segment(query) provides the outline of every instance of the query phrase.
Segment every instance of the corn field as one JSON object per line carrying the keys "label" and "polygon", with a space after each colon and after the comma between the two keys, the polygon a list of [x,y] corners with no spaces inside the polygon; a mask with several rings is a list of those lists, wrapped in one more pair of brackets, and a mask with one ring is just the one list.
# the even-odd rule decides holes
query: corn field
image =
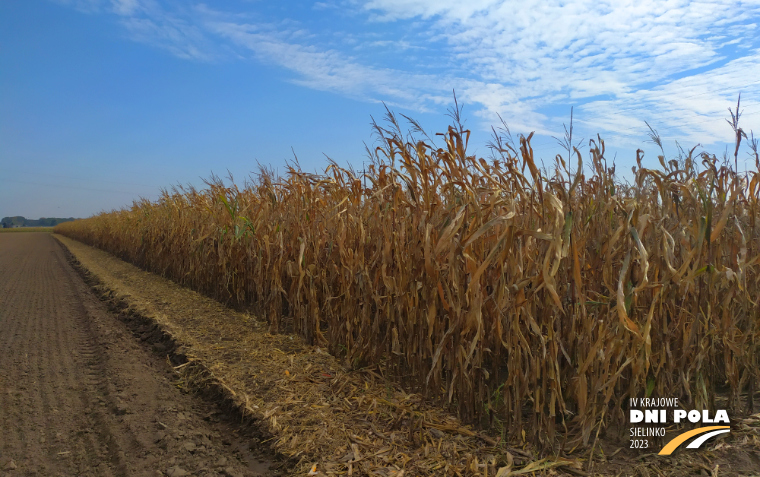
{"label": "corn field", "polygon": [[726,394],[733,411],[744,411],[758,376],[760,229],[760,176],[757,172],[737,173],[733,165],[705,153],[694,156],[693,150],[670,162],[660,155],[658,169],[642,168],[643,152],[639,151],[631,185],[618,178],[606,159],[603,139],[591,140],[587,160],[573,147],[548,170],[538,165],[528,136],[513,144],[497,134],[489,160],[466,154],[469,132],[456,124],[435,139],[418,140],[402,132],[391,112],[388,127],[374,126],[380,146],[370,153],[374,161],[362,174],[331,163],[323,175],[309,174],[292,165],[283,178],[263,169],[241,188],[212,176],[204,190],[181,186],[164,192],[156,202],[142,200],[124,209],[57,226],[55,231],[105,250],[139,266],[232,305],[255,310],[268,320],[272,331],[293,331],[357,367],[376,366],[402,384],[443,402],[469,422],[502,430],[509,438],[522,436],[540,445],[589,445],[609,423],[626,421],[628,397],[678,397],[698,408],[714,408],[716,394]]}

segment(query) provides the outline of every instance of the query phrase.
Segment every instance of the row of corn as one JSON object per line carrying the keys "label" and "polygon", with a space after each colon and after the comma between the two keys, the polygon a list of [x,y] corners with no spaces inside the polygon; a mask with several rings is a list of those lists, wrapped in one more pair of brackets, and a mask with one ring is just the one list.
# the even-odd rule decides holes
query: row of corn
{"label": "row of corn", "polygon": [[397,130],[377,127],[380,143],[367,170],[356,172],[331,164],[321,176],[292,167],[283,178],[263,170],[241,188],[212,177],[203,190],[182,186],[163,192],[158,201],[139,200],[129,208],[58,226],[55,231],[108,251],[139,266],[235,306],[251,308],[266,317],[273,331],[292,331],[329,349],[355,367],[376,366],[403,384],[455,409],[462,418],[541,444],[589,444],[609,422],[624,421],[628,397],[676,396],[698,408],[714,406],[715,395],[728,395],[731,409],[743,410],[758,375],[760,228],[760,180],[757,172],[738,173],[712,156],[687,154],[652,169],[643,168],[641,151],[630,184],[616,177],[605,156],[602,139],[591,140],[586,164],[577,150],[569,157],[558,156],[553,171],[538,167],[528,137],[515,144],[499,143],[489,161],[466,154],[469,131],[453,127],[435,141],[413,139]]}

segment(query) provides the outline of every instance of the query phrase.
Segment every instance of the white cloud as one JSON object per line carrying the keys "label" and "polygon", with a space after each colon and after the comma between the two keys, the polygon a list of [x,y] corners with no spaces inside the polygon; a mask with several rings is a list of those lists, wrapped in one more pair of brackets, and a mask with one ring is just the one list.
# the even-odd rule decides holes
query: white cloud
{"label": "white cloud", "polygon": [[201,60],[211,60],[217,56],[216,47],[210,45],[202,30],[180,18],[166,17],[159,18],[128,17],[121,21],[126,28],[132,40],[148,44],[164,49],[181,58]]}
{"label": "white cloud", "polygon": [[[760,77],[759,28],[760,0],[709,0],[697,3],[684,0],[584,0],[573,2],[530,0],[511,2],[492,0],[328,0],[314,3],[313,11],[331,23],[310,28],[306,21],[287,18],[264,19],[260,11],[220,12],[204,4],[169,8],[155,0],[109,0],[110,10],[120,16],[132,39],[157,46],[185,59],[210,60],[234,52],[234,56],[249,57],[284,68],[294,75],[290,81],[308,87],[370,101],[380,101],[417,110],[441,110],[450,105],[452,88],[462,101],[474,107],[476,116],[489,125],[496,122],[500,113],[515,130],[557,136],[563,120],[546,111],[559,107],[564,111],[575,104],[578,125],[629,142],[632,131],[640,138],[644,119],[669,134],[704,143],[730,140],[730,132],[719,118],[743,88],[747,125],[760,113],[758,83],[751,83]],[[96,0],[58,0],[86,10],[104,9],[104,3]],[[366,26],[367,32],[356,31],[355,24]]]}
{"label": "white cloud", "polygon": [[741,109],[745,112],[740,125],[747,129],[760,130],[760,50],[754,50],[750,55],[732,61],[708,71],[668,82],[649,89],[639,89],[633,94],[624,95],[609,101],[591,101],[580,108],[585,114],[585,123],[592,129],[609,131],[621,139],[635,135],[642,137],[645,120],[660,131],[664,137],[678,138],[693,144],[699,143],[707,144],[733,141],[733,133],[726,123],[718,118],[729,118],[728,106],[735,110],[737,96],[741,92],[743,97]]}
{"label": "white cloud", "polygon": [[112,0],[112,3],[114,12],[120,15],[132,15],[139,11],[141,6],[139,0]]}
{"label": "white cloud", "polygon": [[[648,111],[670,126],[680,119],[675,113],[682,110],[703,115],[706,103],[712,111],[718,102],[725,109],[725,99],[736,95],[738,88],[757,76],[758,51],[750,49],[741,61],[682,79],[675,79],[696,69],[714,67],[725,61],[724,47],[745,44],[758,36],[756,21],[760,16],[760,2],[712,1],[698,3],[681,0],[668,1],[554,2],[541,1],[501,2],[484,0],[475,2],[429,0],[371,0],[357,5],[376,18],[387,22],[414,19],[425,19],[435,33],[445,38],[449,54],[477,79],[490,85],[471,97],[487,111],[505,113],[510,118],[516,106],[518,118],[554,103],[576,104],[591,100],[582,110],[589,114],[601,114],[603,105],[610,114],[587,121],[601,130],[628,130],[632,122],[628,116],[612,118],[615,109],[644,104],[658,96],[662,102]],[[677,99],[708,85],[719,93],[693,101],[681,101]],[[592,101],[597,96],[613,96],[613,101]],[[710,129],[709,140],[718,140],[720,135]],[[698,126],[695,131],[703,134],[710,127]]]}
{"label": "white cloud", "polygon": [[289,33],[273,30],[272,25],[250,24],[241,24],[225,22],[211,22],[206,25],[210,31],[231,41],[235,44],[251,51],[261,61],[286,68],[297,75],[293,82],[310,88],[338,93],[367,100],[387,99],[391,104],[403,101],[406,106],[415,109],[424,109],[426,101],[435,99],[435,93],[425,92],[426,88],[422,86],[438,81],[435,77],[397,71],[363,65],[358,61],[335,49],[321,49],[314,46],[293,42],[291,37],[299,35],[298,31]]}

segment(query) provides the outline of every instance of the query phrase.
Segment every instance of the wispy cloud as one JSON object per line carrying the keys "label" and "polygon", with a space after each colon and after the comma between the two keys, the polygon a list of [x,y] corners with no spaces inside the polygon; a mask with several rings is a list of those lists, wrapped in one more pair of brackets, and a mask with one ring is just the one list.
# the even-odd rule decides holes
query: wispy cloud
{"label": "wispy cloud", "polygon": [[684,139],[706,143],[730,140],[724,123],[714,118],[743,90],[747,119],[760,112],[760,41],[760,0],[654,1],[584,1],[569,2],[526,0],[518,3],[492,0],[328,0],[314,3],[312,10],[328,28],[277,13],[262,13],[257,3],[241,3],[238,11],[218,11],[205,4],[173,6],[154,0],[58,0],[85,11],[109,11],[119,17],[131,39],[164,49],[182,58],[210,60],[226,57],[249,57],[288,70],[288,80],[300,85],[368,101],[381,101],[421,111],[440,110],[450,102],[452,88],[489,125],[501,114],[515,129],[550,135],[562,128],[556,108],[561,107],[563,116],[570,105],[577,105],[579,125],[625,141],[632,131],[642,129],[644,120]]}
{"label": "wispy cloud", "polygon": [[133,15],[137,12],[141,10],[141,5],[139,0],[112,0],[112,4],[114,12],[120,15]]}
{"label": "wispy cloud", "polygon": [[[669,1],[604,2],[590,1],[568,2],[525,1],[519,3],[485,0],[469,2],[414,0],[372,0],[355,4],[366,11],[374,21],[402,22],[418,19],[425,20],[437,37],[445,39],[449,56],[462,64],[474,80],[487,81],[491,86],[470,97],[482,106],[484,112],[499,113],[507,117],[533,117],[530,126],[546,119],[534,113],[554,104],[580,104],[585,123],[591,128],[621,135],[643,125],[642,117],[703,141],[726,140],[725,125],[720,121],[704,121],[706,114],[725,110],[727,100],[735,99],[739,90],[744,89],[746,99],[757,98],[757,65],[760,60],[757,22],[760,17],[760,2],[712,1],[705,2]],[[745,102],[749,111],[756,103]]]}
{"label": "wispy cloud", "polygon": [[293,33],[273,31],[271,25],[241,24],[226,22],[213,22],[206,24],[210,31],[250,51],[261,61],[283,67],[297,75],[290,81],[314,89],[334,92],[365,100],[375,101],[385,99],[392,103],[401,103],[413,109],[425,109],[428,102],[437,100],[437,95],[444,92],[438,87],[427,88],[422,85],[431,85],[437,82],[438,78],[432,76],[364,65],[355,58],[334,49],[322,49],[316,46],[296,42],[292,40]]}
{"label": "wispy cloud", "polygon": [[121,21],[132,40],[147,44],[164,49],[181,58],[203,60],[212,60],[218,55],[216,45],[210,45],[203,31],[196,26],[181,18],[166,16],[160,18],[152,17],[143,17],[129,16]]}
{"label": "wispy cloud", "polygon": [[603,129],[612,133],[622,142],[638,134],[631,134],[632,130],[639,132],[642,128],[643,121],[647,120],[666,137],[680,138],[691,143],[711,143],[732,141],[732,133],[725,123],[715,117],[728,117],[727,108],[729,104],[735,111],[735,103],[739,93],[743,93],[742,108],[745,120],[760,125],[760,51],[755,49],[752,53],[705,72],[680,78],[648,89],[640,89],[607,101],[591,101],[580,107],[586,113],[584,122],[592,129]]}

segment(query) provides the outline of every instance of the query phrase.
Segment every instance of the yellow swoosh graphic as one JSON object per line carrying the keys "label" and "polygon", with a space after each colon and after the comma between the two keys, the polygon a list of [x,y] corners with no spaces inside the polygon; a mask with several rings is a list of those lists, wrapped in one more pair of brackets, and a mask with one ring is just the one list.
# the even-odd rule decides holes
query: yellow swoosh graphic
{"label": "yellow swoosh graphic", "polygon": [[662,448],[658,455],[666,456],[672,454],[678,446],[690,438],[700,434],[714,430],[723,429],[730,429],[730,426],[709,426],[691,430],[683,433],[675,437]]}

